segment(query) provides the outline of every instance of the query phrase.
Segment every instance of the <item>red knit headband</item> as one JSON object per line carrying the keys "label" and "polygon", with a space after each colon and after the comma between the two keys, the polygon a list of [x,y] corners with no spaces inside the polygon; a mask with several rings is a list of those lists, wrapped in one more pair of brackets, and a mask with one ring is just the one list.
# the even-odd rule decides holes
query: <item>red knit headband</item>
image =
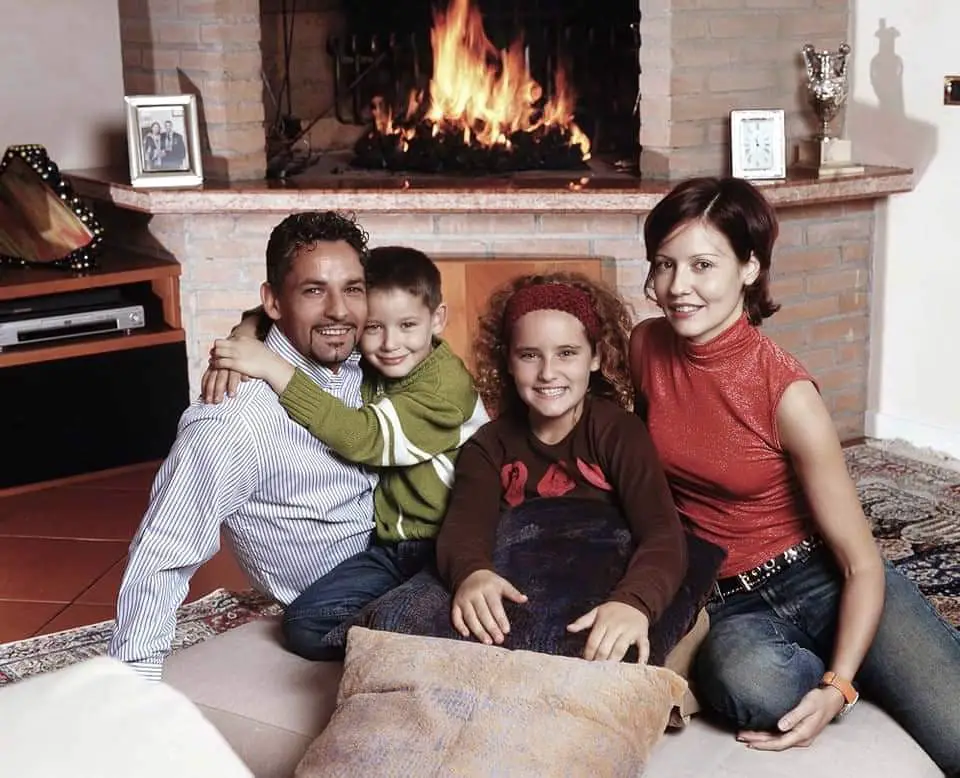
{"label": "red knit headband", "polygon": [[539,310],[555,310],[567,313],[578,319],[583,325],[591,341],[595,343],[599,340],[601,329],[601,322],[587,293],[576,287],[562,283],[540,283],[523,287],[515,292],[508,301],[504,316],[504,329],[507,334],[519,318],[528,313]]}

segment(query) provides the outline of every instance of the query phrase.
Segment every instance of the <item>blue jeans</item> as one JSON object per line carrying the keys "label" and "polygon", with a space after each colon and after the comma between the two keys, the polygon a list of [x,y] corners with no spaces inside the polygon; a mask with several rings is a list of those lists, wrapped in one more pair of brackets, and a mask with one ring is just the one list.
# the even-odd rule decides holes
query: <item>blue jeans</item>
{"label": "blue jeans", "polygon": [[330,660],[343,658],[343,647],[331,648],[323,642],[325,637],[344,622],[355,616],[367,605],[406,581],[435,561],[435,542],[431,540],[412,540],[386,545],[375,545],[341,563],[311,585],[285,609],[282,627],[285,642],[290,651],[310,660]]}
{"label": "blue jeans", "polygon": [[[709,634],[698,654],[694,669],[698,698],[739,729],[774,730],[777,721],[819,683],[833,652],[842,577],[828,550],[822,549],[805,562],[794,564],[753,591],[711,601],[708,606],[711,622]],[[913,584],[887,562],[884,608],[878,631],[854,681],[858,691],[887,711],[948,775],[960,774],[960,633],[941,618]]]}

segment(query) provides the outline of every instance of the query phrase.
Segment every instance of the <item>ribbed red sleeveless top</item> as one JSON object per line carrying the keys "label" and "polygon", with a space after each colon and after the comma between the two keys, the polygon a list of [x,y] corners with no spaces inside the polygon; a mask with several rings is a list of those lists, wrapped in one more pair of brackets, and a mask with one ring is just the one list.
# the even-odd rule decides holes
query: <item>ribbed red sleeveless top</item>
{"label": "ribbed red sleeveless top", "polygon": [[640,361],[640,389],[648,404],[648,428],[668,476],[678,510],[697,535],[726,549],[728,554],[719,574],[721,578],[748,570],[784,551],[811,533],[810,510],[787,454],[781,448],[775,416],[782,394],[792,382],[813,379],[800,363],[748,322],[745,314],[736,324],[705,344],[694,344],[676,335],[665,318],[653,322],[645,328]]}

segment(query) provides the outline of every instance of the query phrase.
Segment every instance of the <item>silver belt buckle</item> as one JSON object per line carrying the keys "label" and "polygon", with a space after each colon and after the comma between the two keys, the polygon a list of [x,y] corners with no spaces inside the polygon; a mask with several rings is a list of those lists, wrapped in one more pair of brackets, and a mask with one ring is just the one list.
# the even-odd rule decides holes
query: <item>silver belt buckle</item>
{"label": "silver belt buckle", "polygon": [[737,575],[737,577],[740,581],[745,591],[752,591],[752,585],[749,580],[748,576],[751,571],[746,571]]}

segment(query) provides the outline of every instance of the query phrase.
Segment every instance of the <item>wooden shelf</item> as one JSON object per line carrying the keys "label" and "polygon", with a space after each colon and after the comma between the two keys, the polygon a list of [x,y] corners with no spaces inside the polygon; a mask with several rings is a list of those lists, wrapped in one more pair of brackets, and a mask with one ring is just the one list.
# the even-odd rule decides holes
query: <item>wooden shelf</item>
{"label": "wooden shelf", "polygon": [[137,330],[128,335],[121,333],[80,337],[57,341],[12,347],[0,352],[0,369],[4,368],[83,356],[114,352],[169,343],[182,342],[186,339],[183,329],[162,326]]}
{"label": "wooden shelf", "polygon": [[[0,488],[32,488],[42,483],[164,458],[173,442],[179,417],[190,401],[185,338],[180,310],[180,263],[111,246],[103,251],[94,270],[74,271],[38,266],[21,268],[0,264],[0,305],[6,313],[22,308],[47,316],[101,306],[141,305],[147,325],[126,331],[92,332],[80,336],[13,344],[0,351],[0,406],[17,409],[0,418],[0,439],[42,441],[50,455],[13,461],[0,472]],[[67,396],[83,411],[72,415],[67,424],[48,410]],[[37,298],[37,303],[17,304],[27,298]],[[102,293],[83,294],[98,288]]]}
{"label": "wooden shelf", "polygon": [[41,267],[18,268],[0,265],[0,301],[6,301],[88,290],[96,288],[130,286],[136,284],[149,284],[153,293],[160,301],[163,321],[149,322],[147,327],[135,330],[128,334],[112,332],[46,342],[15,345],[0,352],[0,369],[17,366],[184,341],[185,335],[181,325],[179,282],[181,266],[174,261],[114,250],[101,258],[96,269],[78,272]]}
{"label": "wooden shelf", "polygon": [[178,262],[130,253],[115,251],[101,258],[98,268],[86,271],[72,271],[41,267],[22,268],[0,265],[0,301],[112,286],[166,279],[177,279],[182,271]]}

